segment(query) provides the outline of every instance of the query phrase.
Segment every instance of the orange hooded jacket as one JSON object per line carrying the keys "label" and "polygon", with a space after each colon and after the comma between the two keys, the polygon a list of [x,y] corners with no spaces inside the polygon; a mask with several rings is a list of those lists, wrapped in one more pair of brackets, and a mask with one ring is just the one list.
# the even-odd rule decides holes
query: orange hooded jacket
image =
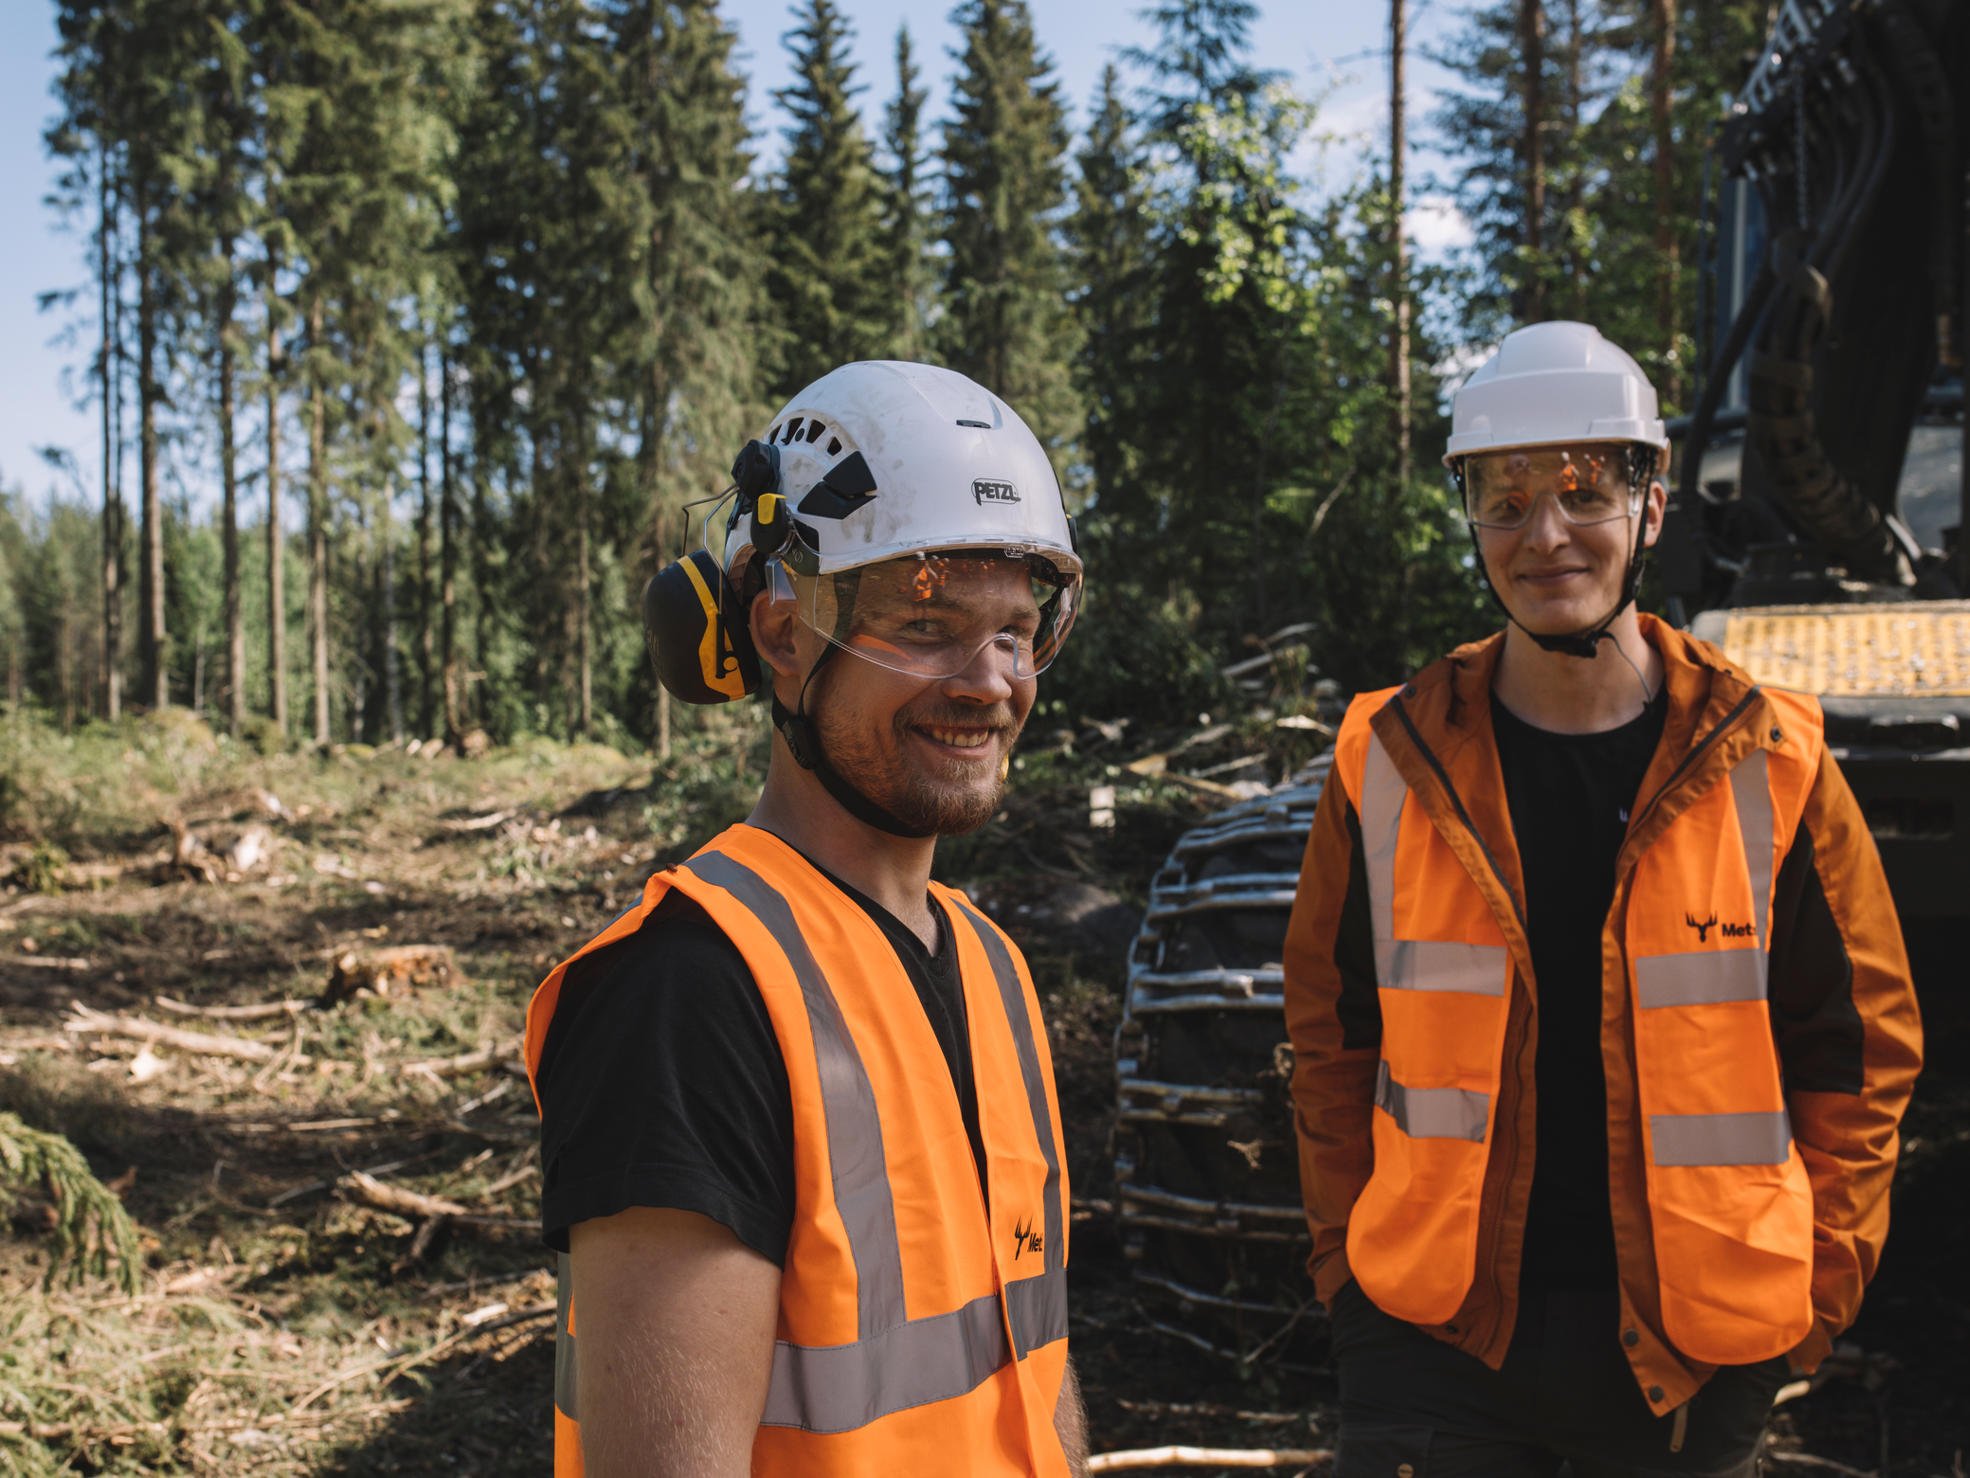
{"label": "orange hooded jacket", "polygon": [[[1612,1206],[1626,1353],[1641,1390],[1658,1415],[1684,1404],[1716,1366],[1781,1355],[1810,1370],[1854,1316],[1885,1236],[1898,1122],[1920,1063],[1920,1025],[1893,905],[1859,808],[1826,747],[1814,700],[1760,688],[1713,648],[1644,615],[1643,634],[1663,658],[1669,711],[1616,864],[1615,892],[1603,932],[1603,1032]],[[1292,1087],[1316,1292],[1328,1304],[1351,1275],[1380,1306],[1497,1367],[1514,1332],[1536,1113],[1530,1066],[1538,1027],[1521,874],[1491,724],[1490,689],[1503,635],[1458,649],[1402,687],[1356,698],[1338,736],[1334,772],[1317,810],[1284,952],[1286,1018],[1296,1057]],[[1847,968],[1798,968],[1796,880],[1807,877],[1823,896]]]}

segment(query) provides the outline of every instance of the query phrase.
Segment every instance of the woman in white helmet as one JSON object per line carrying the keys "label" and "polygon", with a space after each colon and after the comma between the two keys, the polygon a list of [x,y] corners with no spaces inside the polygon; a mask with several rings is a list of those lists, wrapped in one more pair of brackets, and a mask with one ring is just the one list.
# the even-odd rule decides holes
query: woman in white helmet
{"label": "woman in white helmet", "polygon": [[1079,1402],[1065,1350],[1066,1180],[1059,1117],[1038,1003],[1019,951],[964,896],[929,880],[936,836],[976,828],[996,811],[1013,744],[1075,615],[1082,565],[1046,454],[1011,407],[959,374],[918,364],[843,365],[794,397],[738,458],[733,495],[707,546],[653,580],[644,608],[659,673],[672,692],[702,703],[769,687],[777,734],[764,789],[751,816],[649,881],[641,903],[546,978],[530,1010],[526,1053],[542,1111],[544,1231],[563,1256],[556,1401],[556,1472],[1076,1474],[1085,1466]]}
{"label": "woman in white helmet", "polygon": [[1543,323],[1514,332],[1456,395],[1447,457],[1504,629],[1349,707],[1313,828],[1285,946],[1285,995],[1315,1290],[1330,1310],[1342,1402],[1339,1477],[1409,1471],[1453,1478],[1706,1474],[1749,1478],[1771,1397],[1790,1369],[1811,1370],[1854,1315],[1881,1248],[1896,1127],[1919,1062],[1920,1034],[1898,927],[1868,830],[1826,746],[1816,702],[1760,688],[1716,650],[1633,608],[1641,558],[1663,523],[1665,435],[1653,390],[1633,360],[1584,323]]}

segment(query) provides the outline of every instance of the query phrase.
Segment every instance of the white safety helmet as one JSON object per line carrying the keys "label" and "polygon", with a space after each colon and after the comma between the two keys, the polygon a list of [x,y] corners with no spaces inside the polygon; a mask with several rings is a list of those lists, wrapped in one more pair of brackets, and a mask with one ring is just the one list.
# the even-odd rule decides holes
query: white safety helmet
{"label": "white safety helmet", "polygon": [[1654,389],[1636,361],[1589,324],[1552,320],[1513,331],[1453,396],[1452,432],[1442,461],[1453,470],[1466,455],[1510,449],[1598,442],[1623,442],[1654,447],[1660,457],[1670,445]]}
{"label": "white safety helmet", "polygon": [[[872,360],[841,365],[792,396],[759,438],[777,450],[779,486],[814,574],[834,574],[905,554],[970,549],[1044,555],[1068,574],[1079,576],[1082,567],[1053,468],[1041,444],[1017,413],[1000,398],[956,371],[918,363]],[[736,518],[727,534],[724,565],[734,573],[753,542],[749,520]]]}
{"label": "white safety helmet", "polygon": [[697,705],[731,702],[759,689],[763,669],[749,631],[749,606],[762,591],[827,640],[790,710],[774,695],[773,717],[797,763],[813,771],[852,815],[898,835],[920,835],[864,796],[828,760],[805,704],[814,676],[836,649],[920,680],[958,677],[989,647],[1017,679],[1035,677],[1057,656],[1076,615],[1083,568],[1051,463],[1033,433],[1008,405],[958,372],[911,362],[862,362],[841,366],[799,392],[738,455],[731,489],[705,517],[703,545],[659,571],[644,588],[644,633],[658,677],[668,692]]}

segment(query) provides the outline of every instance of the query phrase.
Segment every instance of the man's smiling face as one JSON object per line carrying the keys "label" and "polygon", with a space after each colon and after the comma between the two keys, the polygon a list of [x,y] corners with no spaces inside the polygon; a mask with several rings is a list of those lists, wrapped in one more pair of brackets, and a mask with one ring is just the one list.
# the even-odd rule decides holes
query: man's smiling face
{"label": "man's smiling face", "polygon": [[952,676],[928,678],[858,657],[854,634],[823,670],[807,703],[832,764],[874,803],[916,830],[943,835],[972,831],[992,817],[998,807],[1011,748],[1031,711],[1038,684],[1019,652],[1039,624],[1039,606],[1025,565],[1014,560],[958,559],[930,595],[914,588],[891,591],[873,579],[854,599],[872,619],[854,624],[890,649],[948,643],[964,665]]}

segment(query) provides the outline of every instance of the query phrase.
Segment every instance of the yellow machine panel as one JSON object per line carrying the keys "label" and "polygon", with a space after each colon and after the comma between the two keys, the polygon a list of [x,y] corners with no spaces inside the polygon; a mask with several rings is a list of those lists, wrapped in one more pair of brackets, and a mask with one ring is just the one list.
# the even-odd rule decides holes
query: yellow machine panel
{"label": "yellow machine panel", "polygon": [[1761,683],[1828,697],[1933,697],[1970,696],[1970,600],[1897,604],[1796,606],[1751,608],[1727,612],[1719,646]]}

